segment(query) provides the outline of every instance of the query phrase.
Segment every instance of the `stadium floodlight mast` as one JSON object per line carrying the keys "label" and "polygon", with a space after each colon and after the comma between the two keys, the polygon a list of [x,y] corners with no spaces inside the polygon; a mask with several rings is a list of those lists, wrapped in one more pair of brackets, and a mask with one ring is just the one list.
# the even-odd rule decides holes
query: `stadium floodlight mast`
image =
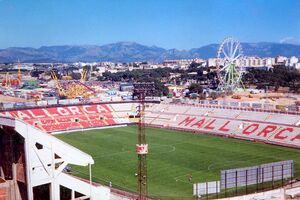
{"label": "stadium floodlight mast", "polygon": [[138,97],[139,102],[138,111],[139,115],[138,130],[138,144],[136,144],[136,152],[138,156],[138,171],[137,175],[138,179],[138,188],[139,200],[146,200],[148,195],[148,183],[147,178],[148,180],[147,171],[147,163],[146,156],[148,153],[148,144],[146,143],[145,126],[145,99],[146,95],[150,95],[153,93],[154,89],[154,83],[147,83],[141,82],[143,83],[133,83],[134,89],[133,97],[134,96]]}
{"label": "stadium floodlight mast", "polygon": [[219,81],[218,88],[219,91],[232,92],[236,91],[243,86],[242,80],[241,80],[244,73],[245,73],[245,69],[244,67],[245,63],[245,59],[244,59],[242,47],[240,43],[237,39],[230,37],[224,39],[222,43],[220,45],[217,54],[217,76]]}

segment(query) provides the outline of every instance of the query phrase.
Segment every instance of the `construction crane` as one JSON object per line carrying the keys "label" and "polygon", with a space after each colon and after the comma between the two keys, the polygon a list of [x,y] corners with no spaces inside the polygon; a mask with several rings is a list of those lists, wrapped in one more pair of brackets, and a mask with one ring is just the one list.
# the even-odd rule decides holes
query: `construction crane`
{"label": "construction crane", "polygon": [[2,86],[5,86],[6,88],[15,87],[19,86],[20,83],[18,79],[11,79],[11,75],[10,77],[9,72],[7,72],[5,78],[6,79],[2,81]]}
{"label": "construction crane", "polygon": [[6,73],[5,80],[2,81],[2,85],[6,87],[6,88],[15,87],[19,86],[21,83],[21,70],[20,63],[18,60],[18,69],[17,78],[11,78],[10,74],[9,73],[9,72]]}
{"label": "construction crane", "polygon": [[65,91],[61,85],[58,79],[55,71],[51,70],[51,77],[55,82],[56,86],[59,96],[66,96],[66,92]]}
{"label": "construction crane", "polygon": [[95,96],[95,92],[93,91],[88,87],[84,84],[78,81],[72,81],[68,83],[67,84],[65,92],[68,99],[69,98],[75,98],[79,97],[86,98],[94,97]]}
{"label": "construction crane", "polygon": [[86,77],[87,79],[88,70],[85,68],[84,68],[81,74],[81,79],[80,80],[81,82],[85,82],[87,80]]}
{"label": "construction crane", "polygon": [[[53,80],[55,81],[57,90],[60,97],[65,97],[69,99],[73,99],[79,97],[85,98],[94,97],[95,95],[95,91],[94,91],[89,87],[83,83],[79,81],[71,80],[66,80],[63,82],[61,84],[57,77],[56,72],[52,70],[50,73]],[[82,74],[82,79],[84,79],[86,72],[84,72],[83,76]]]}

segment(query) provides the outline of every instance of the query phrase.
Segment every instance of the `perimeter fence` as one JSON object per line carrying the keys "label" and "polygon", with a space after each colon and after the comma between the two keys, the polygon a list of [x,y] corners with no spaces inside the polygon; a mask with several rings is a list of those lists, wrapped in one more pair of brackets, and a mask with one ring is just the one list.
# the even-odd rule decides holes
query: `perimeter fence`
{"label": "perimeter fence", "polygon": [[274,189],[289,185],[292,188],[295,181],[294,172],[294,164],[293,160],[287,160],[283,161],[259,165],[250,167],[225,170],[220,171],[220,181],[215,181],[202,183],[198,183],[193,185],[193,195],[198,199],[213,199],[230,197],[234,196],[250,194],[256,192],[260,192]]}

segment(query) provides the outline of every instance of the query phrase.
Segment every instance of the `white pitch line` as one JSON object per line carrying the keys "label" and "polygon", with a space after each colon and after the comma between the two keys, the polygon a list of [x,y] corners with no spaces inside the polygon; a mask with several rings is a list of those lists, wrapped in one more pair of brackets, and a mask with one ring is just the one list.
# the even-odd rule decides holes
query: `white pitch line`
{"label": "white pitch line", "polygon": [[[193,172],[188,173],[178,176],[174,177],[173,179],[177,180],[181,180],[183,182],[184,182],[186,181],[183,181],[178,177],[180,177],[187,176],[191,174],[194,174],[192,175],[199,173],[203,171],[195,171]],[[186,182],[186,183],[190,183],[188,182]],[[190,184],[192,184],[191,182]]]}
{"label": "white pitch line", "polygon": [[193,183],[185,181],[184,181],[181,179],[176,179],[174,180],[178,181],[192,185],[193,185]]}
{"label": "white pitch line", "polygon": [[151,150],[149,154],[154,155],[152,154],[157,154],[170,153],[175,151],[176,149],[176,147],[172,145],[162,145],[156,144],[156,146],[165,146],[173,148],[172,149],[168,151],[155,153],[151,153]]}
{"label": "white pitch line", "polygon": [[210,171],[210,168],[216,164],[210,164],[207,169]]}

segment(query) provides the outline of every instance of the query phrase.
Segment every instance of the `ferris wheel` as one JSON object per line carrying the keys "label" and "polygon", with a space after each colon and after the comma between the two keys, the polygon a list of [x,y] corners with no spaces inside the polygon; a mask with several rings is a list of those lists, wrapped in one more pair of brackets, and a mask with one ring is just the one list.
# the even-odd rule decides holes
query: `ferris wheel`
{"label": "ferris wheel", "polygon": [[231,37],[229,37],[224,39],[222,43],[220,45],[217,54],[217,76],[219,84],[218,85],[218,89],[221,91],[235,91],[242,87],[242,77],[245,72],[244,68],[245,62],[243,54],[242,47],[239,41]]}

